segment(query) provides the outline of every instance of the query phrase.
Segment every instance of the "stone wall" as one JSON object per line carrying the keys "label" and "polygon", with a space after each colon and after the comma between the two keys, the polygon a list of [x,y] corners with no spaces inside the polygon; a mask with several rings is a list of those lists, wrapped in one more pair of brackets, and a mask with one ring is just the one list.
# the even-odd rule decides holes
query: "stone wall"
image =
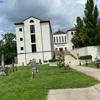
{"label": "stone wall", "polygon": [[77,49],[71,50],[70,53],[74,55],[74,56],[78,58],[78,56],[91,55],[92,55],[92,60],[93,62],[96,56],[100,59],[100,46],[87,46],[89,47],[85,47]]}

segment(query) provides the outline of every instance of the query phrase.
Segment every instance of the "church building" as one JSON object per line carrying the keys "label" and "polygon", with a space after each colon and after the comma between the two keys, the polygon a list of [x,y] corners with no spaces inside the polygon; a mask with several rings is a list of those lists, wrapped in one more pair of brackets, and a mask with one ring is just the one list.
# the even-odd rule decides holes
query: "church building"
{"label": "church building", "polygon": [[52,58],[53,56],[53,52],[54,48],[53,43],[53,38],[51,26],[50,21],[46,20],[42,20],[34,17],[32,16],[26,19],[21,22],[17,23],[15,23],[16,33],[17,49],[18,64],[24,63],[25,64],[30,63],[28,62],[34,58],[36,59],[36,63],[37,61],[38,63],[40,58],[42,62],[43,62]]}

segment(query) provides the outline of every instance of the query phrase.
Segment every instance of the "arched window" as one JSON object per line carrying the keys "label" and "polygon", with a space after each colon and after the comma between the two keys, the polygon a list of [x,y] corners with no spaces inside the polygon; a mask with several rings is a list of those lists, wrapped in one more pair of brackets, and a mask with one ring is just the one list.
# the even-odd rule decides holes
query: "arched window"
{"label": "arched window", "polygon": [[31,20],[30,19],[30,23],[33,23],[35,21]]}

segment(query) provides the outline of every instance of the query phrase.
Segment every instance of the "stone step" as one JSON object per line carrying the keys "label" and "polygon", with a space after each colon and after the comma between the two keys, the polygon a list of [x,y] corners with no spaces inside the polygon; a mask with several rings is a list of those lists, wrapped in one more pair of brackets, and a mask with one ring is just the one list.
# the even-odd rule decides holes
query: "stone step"
{"label": "stone step", "polygon": [[79,60],[65,60],[65,64],[75,65],[79,65]]}

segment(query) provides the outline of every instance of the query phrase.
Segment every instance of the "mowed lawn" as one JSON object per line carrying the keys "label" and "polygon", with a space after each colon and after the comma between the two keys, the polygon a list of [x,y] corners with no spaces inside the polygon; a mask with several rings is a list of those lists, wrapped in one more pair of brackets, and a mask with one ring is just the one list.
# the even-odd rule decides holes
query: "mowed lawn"
{"label": "mowed lawn", "polygon": [[88,66],[85,65],[87,64],[83,64],[82,66],[89,67],[93,68],[97,68],[97,66],[93,63],[95,62],[90,62],[92,63],[88,63]]}
{"label": "mowed lawn", "polygon": [[[77,88],[88,87],[98,83],[100,83],[100,81],[97,80],[91,77],[84,75],[84,74],[77,71],[73,69],[70,69],[65,72],[67,73],[64,73],[64,69],[62,68],[54,67],[56,66],[51,67],[48,65],[43,65],[42,68],[43,69],[39,71],[41,72],[35,73],[33,81],[31,78],[31,70],[29,66],[21,67],[16,71],[11,73],[10,72],[8,76],[0,76],[0,100],[47,100],[48,90],[51,89],[58,89],[73,88]],[[40,69],[38,65],[38,70]]]}

